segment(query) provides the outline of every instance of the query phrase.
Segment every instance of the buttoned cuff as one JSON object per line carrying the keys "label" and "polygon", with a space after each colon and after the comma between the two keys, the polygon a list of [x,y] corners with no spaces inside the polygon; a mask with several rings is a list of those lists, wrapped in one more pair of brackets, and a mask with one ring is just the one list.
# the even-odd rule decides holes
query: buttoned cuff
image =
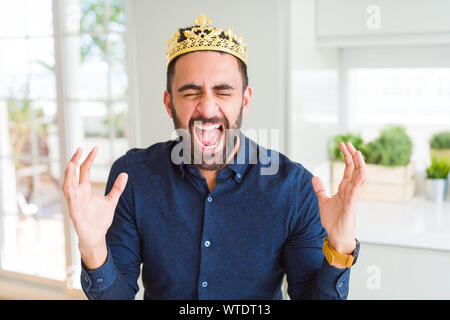
{"label": "buttoned cuff", "polygon": [[351,268],[340,269],[330,265],[324,257],[321,268],[320,275],[318,280],[318,284],[321,290],[331,296],[337,296],[341,299],[346,299],[348,295],[349,290],[350,270]]}
{"label": "buttoned cuff", "polygon": [[97,292],[102,291],[108,288],[114,281],[116,277],[116,270],[114,265],[112,256],[108,247],[108,253],[106,262],[102,266],[97,269],[91,270],[87,270],[85,266],[81,260],[81,283],[82,287],[85,292]]}

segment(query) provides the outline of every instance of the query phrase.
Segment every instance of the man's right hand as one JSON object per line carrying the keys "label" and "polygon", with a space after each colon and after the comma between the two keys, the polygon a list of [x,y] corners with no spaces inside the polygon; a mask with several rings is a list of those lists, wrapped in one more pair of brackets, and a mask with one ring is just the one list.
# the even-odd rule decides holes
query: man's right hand
{"label": "man's right hand", "polygon": [[107,196],[99,196],[94,193],[90,181],[90,169],[97,152],[98,148],[94,147],[80,167],[80,176],[78,181],[76,170],[82,154],[81,148],[78,148],[68,164],[65,173],[65,177],[62,188],[68,204],[69,210],[69,215],[74,225],[79,240],[78,244],[82,260],[85,266],[89,269],[95,269],[103,265],[107,258],[106,235],[107,231],[112,223],[116,206],[128,180],[128,175],[123,172],[119,174],[110,192]]}

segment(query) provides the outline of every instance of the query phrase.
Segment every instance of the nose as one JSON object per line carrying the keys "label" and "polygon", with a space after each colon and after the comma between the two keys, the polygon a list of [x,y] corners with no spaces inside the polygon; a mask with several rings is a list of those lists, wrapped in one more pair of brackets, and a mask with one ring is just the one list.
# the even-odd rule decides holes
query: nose
{"label": "nose", "polygon": [[214,98],[209,92],[205,92],[202,96],[200,101],[197,107],[197,111],[204,117],[207,118],[211,118],[218,115],[219,113],[219,107],[216,100]]}

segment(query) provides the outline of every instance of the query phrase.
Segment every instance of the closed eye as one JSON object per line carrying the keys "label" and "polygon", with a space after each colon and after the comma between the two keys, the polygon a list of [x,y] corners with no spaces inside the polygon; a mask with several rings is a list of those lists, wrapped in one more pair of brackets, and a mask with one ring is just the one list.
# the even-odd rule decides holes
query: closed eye
{"label": "closed eye", "polygon": [[197,96],[201,94],[199,93],[188,93],[183,95],[185,97]]}

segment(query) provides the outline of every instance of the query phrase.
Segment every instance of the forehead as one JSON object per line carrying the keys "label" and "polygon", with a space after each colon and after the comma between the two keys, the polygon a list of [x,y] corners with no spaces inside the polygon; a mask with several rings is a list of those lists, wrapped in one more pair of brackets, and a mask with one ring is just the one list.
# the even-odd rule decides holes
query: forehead
{"label": "forehead", "polygon": [[238,83],[241,77],[237,58],[229,54],[210,51],[198,51],[180,56],[177,60],[174,67],[174,86],[182,85],[186,82],[198,83],[207,81],[210,82],[229,82]]}

